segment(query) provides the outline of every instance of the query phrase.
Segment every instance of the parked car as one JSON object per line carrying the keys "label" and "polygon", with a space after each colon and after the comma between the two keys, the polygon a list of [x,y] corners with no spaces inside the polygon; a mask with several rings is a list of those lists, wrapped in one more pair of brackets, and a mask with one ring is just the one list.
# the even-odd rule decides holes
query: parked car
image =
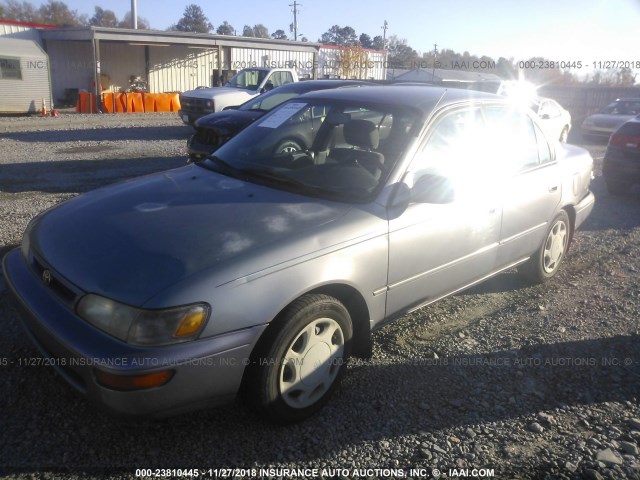
{"label": "parked car", "polygon": [[[128,414],[166,415],[231,401],[240,391],[270,419],[281,422],[299,421],[318,411],[329,399],[344,374],[350,357],[371,356],[371,331],[392,320],[516,266],[530,279],[542,283],[556,276],[574,233],[591,211],[595,200],[589,189],[594,161],[585,149],[547,141],[530,110],[516,110],[505,98],[485,93],[433,87],[376,87],[321,90],[287,101],[239,133],[204,161],[113,185],[67,200],[30,221],[20,247],[8,253],[3,260],[4,276],[20,307],[27,333],[63,378],[88,398],[115,411]],[[274,153],[274,147],[288,137],[295,126],[313,139],[304,151]]]}
{"label": "parked car", "polygon": [[[195,123],[196,133],[188,140],[187,145],[190,160],[198,160],[206,157],[247,126],[271,110],[285,101],[311,91],[350,86],[374,85],[370,82],[354,80],[309,80],[300,82],[283,85],[250,100],[238,107],[210,114],[200,118]],[[277,147],[276,151],[299,150],[307,147],[301,140],[290,139]]]}
{"label": "parked car", "polygon": [[609,192],[616,195],[622,195],[628,192],[633,184],[640,183],[640,114],[625,123],[616,130],[610,137],[603,162],[603,175]]}
{"label": "parked car", "polygon": [[553,99],[541,97],[536,97],[531,102],[531,108],[538,117],[538,123],[550,139],[555,139],[563,143],[567,142],[568,136],[571,129],[571,114]]}
{"label": "parked car", "polygon": [[255,67],[244,69],[235,74],[224,86],[216,87],[199,87],[194,90],[184,92],[179,96],[181,108],[178,113],[180,117],[185,124],[191,125],[199,118],[210,113],[221,111],[226,107],[239,105],[259,95],[276,87],[290,83],[299,81],[297,73],[294,69],[278,68]]}
{"label": "parked car", "polygon": [[640,98],[621,98],[603,108],[599,112],[589,116],[583,121],[581,128],[583,135],[591,136],[609,136],[620,126],[624,123],[640,113]]}

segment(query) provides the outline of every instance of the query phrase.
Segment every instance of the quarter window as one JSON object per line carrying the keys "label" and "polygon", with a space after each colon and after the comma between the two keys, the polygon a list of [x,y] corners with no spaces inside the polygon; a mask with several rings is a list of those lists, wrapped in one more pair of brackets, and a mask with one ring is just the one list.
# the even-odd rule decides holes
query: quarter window
{"label": "quarter window", "polygon": [[539,162],[542,164],[548,163],[552,161],[552,157],[550,148],[548,143],[544,135],[538,126],[536,124],[535,130],[538,147]]}

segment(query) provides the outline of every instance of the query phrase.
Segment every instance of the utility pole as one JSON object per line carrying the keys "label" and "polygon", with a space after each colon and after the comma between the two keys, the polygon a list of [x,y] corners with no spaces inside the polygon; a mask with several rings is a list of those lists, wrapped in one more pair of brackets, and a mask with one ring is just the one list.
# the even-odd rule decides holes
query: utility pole
{"label": "utility pole", "polygon": [[437,44],[434,44],[434,58],[432,70],[432,73],[433,79],[431,80],[435,79],[435,70],[437,55]]}
{"label": "utility pole", "polygon": [[386,40],[386,35],[388,27],[388,23],[385,19],[384,22],[384,23],[382,27],[381,27],[383,30],[383,49],[385,50],[387,49]]}
{"label": "utility pole", "polygon": [[297,41],[297,35],[298,37],[297,28],[297,17],[298,7],[303,5],[296,3],[298,2],[294,0],[294,3],[288,6],[293,7],[294,20],[292,25],[291,26],[291,30],[294,34],[294,41]]}
{"label": "utility pole", "polygon": [[137,29],[137,0],[131,0],[131,28],[133,29]]}

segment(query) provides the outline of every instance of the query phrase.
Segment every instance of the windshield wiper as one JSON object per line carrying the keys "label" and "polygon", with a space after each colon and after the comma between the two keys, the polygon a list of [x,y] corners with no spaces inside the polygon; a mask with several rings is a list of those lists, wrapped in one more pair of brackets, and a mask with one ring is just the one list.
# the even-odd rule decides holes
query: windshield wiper
{"label": "windshield wiper", "polygon": [[198,162],[197,165],[202,166],[206,168],[211,169],[207,162],[213,163],[216,167],[216,170],[226,175],[236,178],[244,179],[243,170],[234,167],[227,162],[214,155],[211,155],[204,160],[206,161]]}

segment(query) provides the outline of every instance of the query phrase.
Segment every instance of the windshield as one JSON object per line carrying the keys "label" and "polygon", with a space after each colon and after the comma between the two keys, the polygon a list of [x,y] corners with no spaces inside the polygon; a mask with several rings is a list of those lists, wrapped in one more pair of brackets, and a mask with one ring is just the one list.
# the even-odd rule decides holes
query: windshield
{"label": "windshield", "polygon": [[242,132],[215,152],[215,156],[200,164],[205,167],[250,181],[303,194],[343,201],[369,201],[381,189],[393,168],[410,145],[414,142],[422,122],[414,112],[393,107],[359,103],[347,103],[330,100],[292,100],[277,108]]}
{"label": "windshield", "polygon": [[268,111],[290,99],[294,98],[300,95],[300,93],[294,92],[269,92],[261,95],[243,104],[238,110],[255,110]]}
{"label": "windshield", "polygon": [[640,99],[638,100],[625,100],[617,101],[605,107],[601,111],[601,113],[617,115],[636,115],[640,113]]}
{"label": "windshield", "polygon": [[256,70],[246,69],[248,70],[243,70],[236,74],[226,85],[228,87],[245,89],[256,90],[266,76],[268,72],[264,70]]}

